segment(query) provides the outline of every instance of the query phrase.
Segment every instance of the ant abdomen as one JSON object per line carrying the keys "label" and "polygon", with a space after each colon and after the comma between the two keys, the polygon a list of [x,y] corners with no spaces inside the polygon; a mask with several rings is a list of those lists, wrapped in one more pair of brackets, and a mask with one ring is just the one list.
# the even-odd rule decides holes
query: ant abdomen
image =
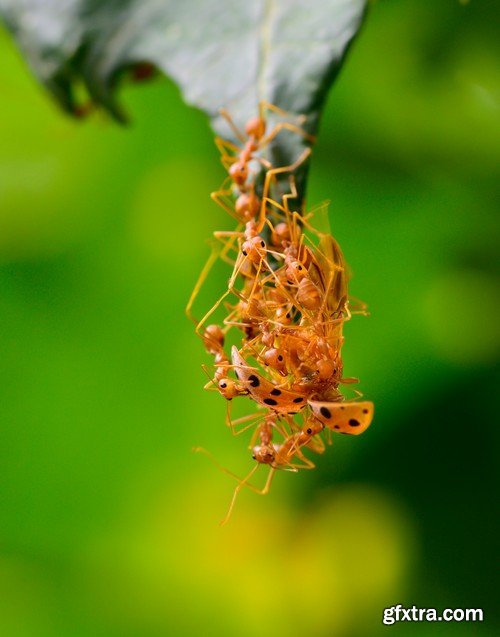
{"label": "ant abdomen", "polygon": [[306,278],[303,278],[299,284],[296,298],[299,304],[310,310],[315,310],[321,307],[323,300],[319,289],[313,282]]}
{"label": "ant abdomen", "polygon": [[218,325],[213,324],[207,326],[203,334],[203,339],[207,352],[211,354],[217,355],[221,350],[224,344],[225,339],[224,334],[222,330]]}
{"label": "ant abdomen", "polygon": [[264,136],[266,128],[266,124],[265,120],[261,117],[257,116],[258,117],[251,118],[247,123],[245,129],[246,135],[254,137],[258,141]]}
{"label": "ant abdomen", "polygon": [[235,209],[238,215],[245,220],[250,220],[255,218],[259,210],[260,206],[260,201],[258,197],[253,193],[242,193],[237,199],[235,203]]}
{"label": "ant abdomen", "polygon": [[283,222],[276,225],[273,230],[271,234],[271,241],[274,246],[282,247],[286,247],[290,243],[291,239],[291,232],[290,228],[288,224]]}

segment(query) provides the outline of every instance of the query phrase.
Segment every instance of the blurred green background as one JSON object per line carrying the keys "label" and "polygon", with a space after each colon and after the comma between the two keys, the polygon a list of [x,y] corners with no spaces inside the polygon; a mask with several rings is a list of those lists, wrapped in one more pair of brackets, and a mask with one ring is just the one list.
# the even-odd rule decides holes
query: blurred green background
{"label": "blurred green background", "polygon": [[[10,637],[156,637],[168,635],[365,637],[391,631],[398,635],[495,635],[499,625],[494,620],[497,526],[495,372],[499,346],[496,200],[500,169],[498,33],[495,2],[388,0],[377,2],[329,99],[312,165],[309,204],[331,199],[331,224],[354,273],[350,291],[370,304],[370,318],[357,317],[346,326],[346,374],[360,377],[363,394],[376,402],[376,419],[361,438],[339,437],[318,461],[316,471],[278,474],[269,497],[242,492],[229,526],[219,527],[235,483],[191,448],[198,444],[210,449],[222,464],[243,476],[252,466],[245,436],[233,438],[224,426],[225,404],[216,394],[203,392],[205,355],[183,308],[209,252],[206,242],[214,229],[232,229],[232,221],[208,199],[225,176],[204,115],[185,106],[175,86],[166,79],[123,88],[122,99],[133,121],[123,129],[98,114],[83,122],[66,118],[32,78],[7,34],[0,33],[1,124],[0,128],[0,634]],[[484,608],[484,624],[381,624],[383,608],[395,606]],[[224,276],[210,278],[203,294],[214,301],[224,288]]]}

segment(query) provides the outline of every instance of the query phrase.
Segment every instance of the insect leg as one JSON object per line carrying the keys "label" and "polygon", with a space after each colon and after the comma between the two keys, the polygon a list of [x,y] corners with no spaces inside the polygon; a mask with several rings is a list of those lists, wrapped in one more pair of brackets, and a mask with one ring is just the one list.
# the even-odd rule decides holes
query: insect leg
{"label": "insect leg", "polygon": [[246,486],[259,495],[266,495],[269,491],[275,471],[275,467],[271,467],[268,477],[264,486],[261,490],[257,489],[248,483],[247,480],[251,478],[260,465],[258,463],[245,478],[241,480],[235,489],[233,495],[227,514],[220,523],[221,526],[225,525],[229,520],[233,510],[237,496],[243,486]]}
{"label": "insect leg", "polygon": [[266,110],[273,112],[287,119],[291,118],[296,119],[297,123],[302,124],[306,121],[307,117],[303,114],[299,115],[295,115],[265,100],[261,100],[259,103],[259,111],[261,119],[265,119],[264,114]]}
{"label": "insect leg", "polygon": [[[235,124],[231,116],[226,109],[220,107],[219,113],[227,122],[231,128],[235,135],[242,143],[246,143],[247,139],[245,136],[238,128]],[[236,152],[241,152],[238,148]]]}

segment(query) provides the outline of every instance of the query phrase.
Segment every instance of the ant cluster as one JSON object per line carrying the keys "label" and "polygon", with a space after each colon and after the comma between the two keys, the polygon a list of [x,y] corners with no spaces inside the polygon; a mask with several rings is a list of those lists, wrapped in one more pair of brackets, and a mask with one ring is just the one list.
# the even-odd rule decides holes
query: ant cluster
{"label": "ant cluster", "polygon": [[[299,135],[309,142],[314,141],[301,126],[303,118],[291,119],[286,112],[270,104],[260,103],[260,115],[248,121],[243,135],[225,110],[220,111],[242,145],[215,138],[228,176],[220,190],[211,194],[211,198],[239,222],[235,231],[214,232],[219,247],[203,270],[187,307],[188,316],[193,320],[207,352],[214,358],[206,389],[216,389],[228,402],[226,423],[235,435],[253,428],[250,446],[256,465],[243,480],[223,469],[238,480],[225,522],[229,518],[238,492],[245,486],[261,494],[267,493],[276,469],[292,471],[314,468],[314,464],[303,452],[307,449],[321,454],[325,447],[321,434],[326,431],[331,442],[331,433],[360,434],[370,425],[373,415],[373,403],[359,400],[346,401],[339,389],[340,384],[358,382],[344,376],[341,352],[343,323],[350,318],[346,267],[340,247],[331,235],[314,228],[311,213],[293,210],[292,202],[298,199],[293,173],[307,160],[311,152],[308,147],[290,166],[274,166],[261,153],[279,133]],[[226,291],[200,321],[193,318],[192,307],[209,270],[218,257],[233,267]],[[230,400],[245,396],[257,404],[257,412],[235,420],[231,419]],[[260,490],[248,482],[260,465],[268,465],[270,469],[265,486]],[[264,114],[267,109],[282,119],[267,133]],[[238,343],[224,349],[230,329],[239,333]],[[280,196],[271,197],[286,176],[288,191]],[[225,312],[220,324],[212,323],[210,319],[218,308]]]}

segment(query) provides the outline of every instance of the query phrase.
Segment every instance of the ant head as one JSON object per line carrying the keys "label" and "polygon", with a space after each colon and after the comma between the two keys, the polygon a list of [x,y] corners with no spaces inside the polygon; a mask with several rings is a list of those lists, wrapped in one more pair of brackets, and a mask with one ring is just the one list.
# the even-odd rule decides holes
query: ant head
{"label": "ant head", "polygon": [[218,382],[218,389],[222,396],[229,400],[241,394],[234,380],[226,377],[222,378]]}
{"label": "ant head", "polygon": [[265,365],[270,367],[279,371],[283,371],[285,368],[285,364],[284,357],[281,351],[275,348],[271,348],[266,351],[263,356],[263,360]]}
{"label": "ant head", "polygon": [[252,451],[253,453],[252,457],[260,464],[272,464],[275,459],[275,452],[274,448],[270,445],[259,445],[254,447]]}
{"label": "ant head", "polygon": [[260,236],[256,236],[242,243],[242,254],[250,261],[254,263],[258,263],[265,257],[266,251],[266,243]]}
{"label": "ant head", "polygon": [[289,280],[298,283],[304,279],[307,275],[307,269],[299,260],[292,258],[289,262],[288,266],[286,270],[286,275]]}
{"label": "ant head", "polygon": [[321,432],[324,428],[324,424],[314,417],[309,417],[305,422],[302,428],[301,432],[307,436],[313,436]]}
{"label": "ant head", "polygon": [[292,315],[290,309],[286,307],[281,307],[276,310],[276,321],[282,325],[290,325],[292,322]]}
{"label": "ant head", "polygon": [[238,161],[233,163],[229,169],[229,175],[238,186],[242,186],[246,181],[248,177],[248,167],[246,163],[242,161]]}
{"label": "ant head", "polygon": [[320,380],[327,380],[333,375],[336,370],[335,363],[331,360],[327,360],[323,359],[318,361],[317,360],[316,369],[317,375]]}
{"label": "ant head", "polygon": [[266,127],[266,123],[264,119],[260,117],[254,117],[249,120],[246,125],[245,131],[248,136],[252,136],[256,139],[259,140],[264,136]]}

